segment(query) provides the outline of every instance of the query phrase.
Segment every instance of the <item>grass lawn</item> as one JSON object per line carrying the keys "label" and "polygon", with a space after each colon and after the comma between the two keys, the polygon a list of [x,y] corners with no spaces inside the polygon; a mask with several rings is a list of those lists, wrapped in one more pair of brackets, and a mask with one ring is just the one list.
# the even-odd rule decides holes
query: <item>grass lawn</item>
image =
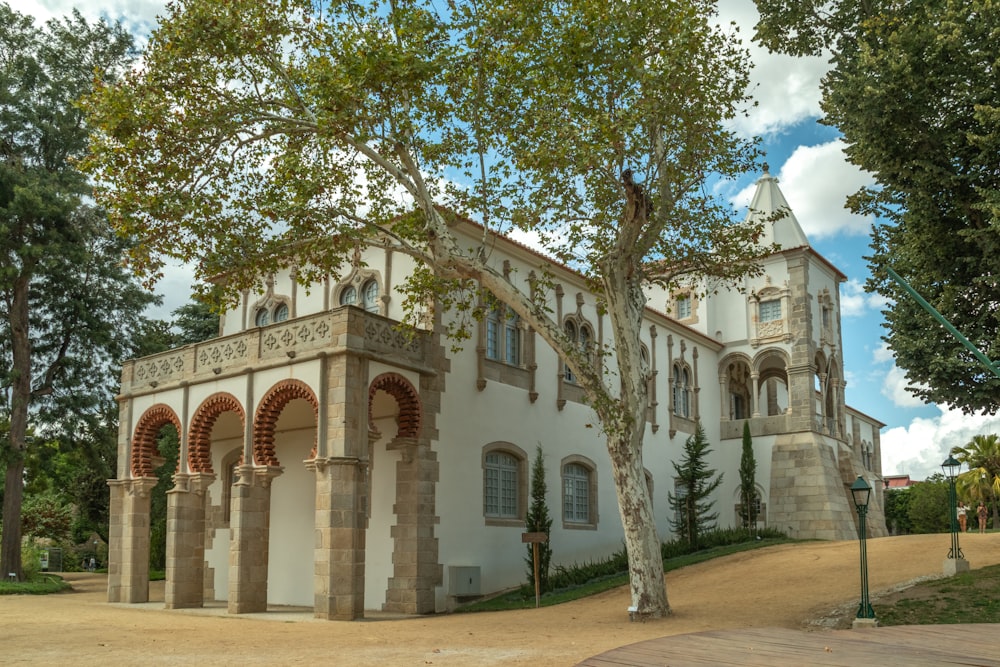
{"label": "grass lawn", "polygon": [[948,624],[965,623],[1000,623],[1000,565],[994,565],[948,577],[918,584],[910,588],[884,596],[872,604],[880,625]]}
{"label": "grass lawn", "polygon": [[57,575],[40,573],[28,581],[14,583],[7,581],[0,581],[0,595],[41,595],[60,592],[71,589],[71,585]]}

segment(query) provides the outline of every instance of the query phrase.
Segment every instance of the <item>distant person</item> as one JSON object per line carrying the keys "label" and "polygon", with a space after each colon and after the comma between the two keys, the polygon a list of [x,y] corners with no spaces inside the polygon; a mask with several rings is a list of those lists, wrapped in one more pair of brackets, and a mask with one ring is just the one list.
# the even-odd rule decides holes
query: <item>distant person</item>
{"label": "distant person", "polygon": [[967,513],[968,509],[964,502],[960,502],[957,508],[957,517],[958,519],[960,532],[967,532]]}
{"label": "distant person", "polygon": [[979,533],[986,533],[986,528],[987,518],[988,514],[987,509],[983,501],[980,501],[977,508],[977,514],[979,526]]}
{"label": "distant person", "polygon": [[96,571],[96,559],[92,556],[89,561],[89,571],[92,572]]}

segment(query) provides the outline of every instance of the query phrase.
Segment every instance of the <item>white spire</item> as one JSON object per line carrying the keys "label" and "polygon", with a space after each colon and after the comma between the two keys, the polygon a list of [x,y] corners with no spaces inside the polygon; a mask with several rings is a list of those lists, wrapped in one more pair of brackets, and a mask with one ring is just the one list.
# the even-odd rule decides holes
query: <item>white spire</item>
{"label": "white spire", "polygon": [[771,219],[764,225],[762,242],[767,243],[775,242],[785,249],[809,246],[809,242],[800,225],[779,188],[777,179],[768,173],[768,165],[764,163],[764,173],[756,183],[756,190],[749,206],[747,221],[754,222],[764,219]]}

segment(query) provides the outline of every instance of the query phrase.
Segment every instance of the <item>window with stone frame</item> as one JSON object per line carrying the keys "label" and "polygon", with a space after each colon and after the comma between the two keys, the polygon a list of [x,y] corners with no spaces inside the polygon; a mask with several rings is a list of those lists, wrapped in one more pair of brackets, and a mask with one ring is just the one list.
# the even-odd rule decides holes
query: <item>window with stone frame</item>
{"label": "window with stone frame", "polygon": [[485,354],[487,358],[514,366],[521,366],[521,330],[519,316],[506,306],[498,306],[488,311],[485,323],[486,340],[485,345]]}
{"label": "window with stone frame", "polygon": [[673,365],[673,413],[677,416],[687,418],[691,418],[692,414],[692,391],[691,372],[688,366],[679,362]]}
{"label": "window with stone frame", "polygon": [[[578,318],[567,318],[564,324],[564,330],[568,338],[589,358],[593,353],[593,348],[594,340],[593,329],[590,324]],[[576,383],[576,378],[569,366],[564,364],[564,377],[567,382]]]}
{"label": "window with stone frame", "polygon": [[334,290],[335,302],[342,306],[349,305],[359,307],[370,313],[381,314],[383,309],[383,301],[382,290],[376,272],[365,269],[356,269],[348,279]]}
{"label": "window with stone frame", "polygon": [[527,479],[526,454],[519,448],[509,443],[494,443],[483,449],[483,511],[487,524],[500,525],[522,525],[527,507]]}
{"label": "window with stone frame", "polygon": [[782,316],[781,299],[770,299],[772,300],[760,301],[758,308],[758,318],[761,323],[781,320]]}
{"label": "window with stone frame", "polygon": [[563,518],[564,528],[595,528],[597,523],[597,501],[596,468],[591,460],[581,456],[571,456],[564,460],[561,467]]}
{"label": "window with stone frame", "polygon": [[676,308],[676,319],[687,319],[691,317],[692,313],[692,300],[689,294],[677,295],[675,302]]}
{"label": "window with stone frame", "polygon": [[284,321],[289,318],[290,309],[286,301],[277,301],[259,306],[255,311],[254,320],[255,326],[260,327],[268,326],[270,324]]}

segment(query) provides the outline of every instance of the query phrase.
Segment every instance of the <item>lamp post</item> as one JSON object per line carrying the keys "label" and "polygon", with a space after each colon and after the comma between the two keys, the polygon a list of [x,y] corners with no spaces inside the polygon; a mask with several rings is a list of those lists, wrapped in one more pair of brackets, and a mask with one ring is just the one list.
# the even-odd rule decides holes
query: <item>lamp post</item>
{"label": "lamp post", "polygon": [[853,623],[853,627],[877,625],[875,614],[869,599],[868,574],[866,544],[866,518],[869,501],[872,488],[860,474],[850,488],[859,518],[860,561],[861,579],[861,600],[856,618]]}
{"label": "lamp post", "polygon": [[950,455],[941,465],[944,474],[949,484],[949,501],[951,545],[947,558],[944,562],[944,573],[947,577],[957,573],[969,570],[969,563],[965,559],[959,543],[957,520],[957,505],[956,480],[962,464]]}

